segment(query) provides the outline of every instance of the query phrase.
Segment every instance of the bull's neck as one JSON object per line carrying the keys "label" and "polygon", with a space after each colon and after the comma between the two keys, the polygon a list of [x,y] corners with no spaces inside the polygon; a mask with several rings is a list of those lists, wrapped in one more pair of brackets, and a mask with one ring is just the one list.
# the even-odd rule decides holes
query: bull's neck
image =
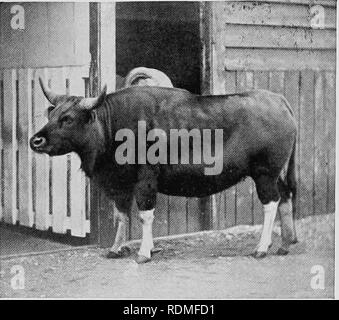
{"label": "bull's neck", "polygon": [[114,129],[112,125],[113,124],[112,120],[113,112],[113,105],[106,99],[102,106],[101,106],[96,110],[98,123],[101,137],[101,139],[103,139],[104,148],[105,150],[109,150],[111,146],[112,138],[114,135]]}
{"label": "bull's neck", "polygon": [[90,134],[90,138],[88,142],[84,147],[80,148],[82,150],[77,150],[82,162],[82,168],[87,176],[91,177],[95,175],[95,171],[98,166],[98,163],[102,162],[102,158],[111,151],[111,145],[113,133],[111,113],[110,107],[108,103],[104,102],[96,111],[96,118],[92,125]]}

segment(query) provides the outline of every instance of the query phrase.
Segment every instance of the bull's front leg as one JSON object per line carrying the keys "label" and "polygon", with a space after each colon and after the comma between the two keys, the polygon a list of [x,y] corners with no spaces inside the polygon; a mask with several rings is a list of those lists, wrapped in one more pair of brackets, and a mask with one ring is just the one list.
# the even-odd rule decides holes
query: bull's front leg
{"label": "bull's front leg", "polygon": [[129,217],[132,205],[133,197],[133,193],[126,193],[115,197],[114,217],[118,224],[116,233],[114,243],[107,255],[107,258],[114,259],[123,257],[129,254],[130,250],[125,244],[127,240],[127,230],[129,222]]}
{"label": "bull's front leg", "polygon": [[139,211],[139,215],[142,225],[142,239],[140,249],[136,261],[138,263],[145,263],[151,260],[151,252],[154,247],[153,240],[152,228],[154,217],[154,212],[156,204],[157,185],[156,168],[150,166],[142,166],[138,173],[138,182],[135,189],[135,195],[137,204]]}

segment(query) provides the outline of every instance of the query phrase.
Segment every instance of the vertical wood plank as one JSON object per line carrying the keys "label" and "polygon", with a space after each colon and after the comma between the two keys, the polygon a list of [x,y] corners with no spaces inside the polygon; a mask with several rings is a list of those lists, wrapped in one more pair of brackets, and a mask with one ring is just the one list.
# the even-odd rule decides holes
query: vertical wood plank
{"label": "vertical wood plank", "polygon": [[268,90],[269,86],[269,73],[266,71],[255,71],[254,74],[254,88],[259,89],[263,89]]}
{"label": "vertical wood plank", "polygon": [[30,123],[29,114],[29,110],[31,110],[31,69],[19,69],[18,78],[19,100],[17,132],[18,142],[18,157],[19,155],[18,164],[18,175],[19,179],[18,184],[19,206],[19,219],[20,225],[29,226],[29,227],[33,226],[32,196],[31,189],[31,170],[29,158],[31,155],[30,149],[28,143],[28,134]]}
{"label": "vertical wood plank", "polygon": [[335,122],[336,116],[336,112],[335,89],[336,89],[335,82],[335,72],[326,72],[325,75],[325,95],[326,117],[327,122],[326,127],[327,146],[328,148],[327,152],[328,168],[328,183],[327,208],[327,212],[331,213],[335,211],[335,164],[336,130],[336,126]]}
{"label": "vertical wood plank", "polygon": [[273,71],[268,74],[270,74],[269,79],[269,90],[275,92],[275,93],[284,94],[284,72],[278,71]]}
{"label": "vertical wood plank", "polygon": [[[297,122],[298,128],[296,143],[295,161],[296,169],[296,181],[299,182],[300,180],[300,159],[299,155],[300,145],[300,112],[299,101],[300,79],[300,71],[286,71],[285,74],[285,96],[288,101],[293,109],[295,118]],[[297,183],[296,209],[296,217],[298,217],[300,209],[300,200],[299,183]]]}
{"label": "vertical wood plank", "polygon": [[4,164],[4,216],[4,222],[15,224],[17,219],[16,194],[16,127],[16,79],[17,77],[16,70],[12,69],[8,69],[4,71],[4,126],[3,130]]}
{"label": "vertical wood plank", "polygon": [[[250,178],[246,178],[245,180],[238,183],[236,187],[236,191],[237,195],[236,198],[237,212],[237,216],[236,218],[237,224],[251,224],[253,219],[252,210],[252,183]],[[251,83],[252,79],[249,72],[237,71],[237,92],[241,92],[245,91],[251,87]]]}
{"label": "vertical wood plank", "polygon": [[[187,198],[187,204],[188,218],[187,222],[188,222],[187,228],[187,232],[194,232],[201,231],[202,227],[200,221],[200,217],[201,213],[199,207],[199,199],[195,198]],[[216,213],[219,214],[219,212]]]}
{"label": "vertical wood plank", "polygon": [[4,122],[4,91],[3,76],[3,72],[4,71],[0,70],[0,222],[3,221],[4,203],[4,171],[5,169],[4,164],[3,144]]}
{"label": "vertical wood plank", "polygon": [[300,101],[300,173],[300,179],[299,183],[300,187],[300,213],[302,218],[313,214],[314,205],[313,201],[314,183],[314,174],[313,170],[314,166],[313,150],[314,146],[313,142],[314,132],[314,97],[313,93],[314,89],[314,71],[302,71],[301,74]]}
{"label": "vertical wood plank", "polygon": [[174,196],[171,196],[169,200],[170,218],[170,222],[169,220],[170,225],[169,232],[171,234],[178,234],[187,232],[187,223],[186,219],[187,205],[186,207],[187,198]]}
{"label": "vertical wood plank", "polygon": [[[115,91],[115,85],[116,64],[115,53],[115,25],[116,27],[115,3],[90,3],[89,7],[90,19],[90,51],[91,57],[90,80],[90,92],[91,96],[96,96],[100,91],[104,83],[107,83],[108,92]],[[107,210],[101,204],[102,198],[100,189],[95,183],[91,183],[91,242],[99,242],[102,247],[106,243],[112,244],[115,236],[115,229],[109,234],[104,231],[100,228],[111,224],[109,218],[113,212],[110,212],[112,205],[107,202]],[[133,228],[130,224],[131,237]],[[107,42],[107,36],[111,40]],[[132,224],[133,218],[130,220]]]}
{"label": "vertical wood plank", "polygon": [[[68,199],[70,208],[70,223],[71,235],[81,237],[86,237],[86,200],[85,195],[86,179],[85,174],[80,170],[81,163],[80,159],[76,154],[72,153],[70,156],[70,191],[69,189],[70,194]],[[67,76],[68,82],[68,86],[67,90],[69,95],[80,96],[84,96],[85,94],[84,90],[85,90],[84,80],[82,78],[82,69],[78,67],[74,67],[69,70]]]}
{"label": "vertical wood plank", "polygon": [[[223,206],[220,202],[220,208],[224,207],[225,212],[224,211],[225,221],[225,227],[230,227],[235,225],[236,223],[237,217],[236,219],[237,214],[236,197],[236,186],[234,186],[224,191],[225,195],[225,196],[220,198],[221,202],[223,200],[225,201],[225,205]],[[229,71],[225,72],[225,93],[229,94],[237,92],[236,91],[236,72],[234,71]],[[217,202],[217,206],[218,208],[218,204]]]}
{"label": "vertical wood plank", "polygon": [[[67,214],[67,156],[52,157],[52,226],[53,232],[58,233],[66,233],[66,227],[67,227],[65,223]],[[64,68],[50,68],[51,89],[55,92],[61,94],[66,94],[66,87],[65,72]]]}
{"label": "vertical wood plank", "polygon": [[168,209],[169,211],[168,204],[168,196],[161,194],[157,193],[157,199],[155,211],[155,217],[153,225],[153,235],[156,236],[164,236],[168,234]]}
{"label": "vertical wood plank", "polygon": [[[47,230],[51,225],[51,216],[49,212],[49,193],[50,189],[49,182],[49,157],[46,155],[33,153],[33,178],[33,190],[35,206],[35,225],[38,230]],[[39,76],[47,83],[49,78],[47,69],[36,69],[33,73],[32,93],[33,95],[32,107],[33,119],[32,130],[34,134],[40,130],[47,123],[46,108],[50,105],[48,101],[45,97],[39,84]]]}
{"label": "vertical wood plank", "polygon": [[327,178],[326,147],[328,142],[324,134],[325,130],[325,119],[327,116],[324,112],[324,87],[323,72],[316,72],[315,75],[314,91],[315,111],[315,116],[314,141],[314,188],[314,214],[323,214],[327,213],[326,203],[327,197]]}
{"label": "vertical wood plank", "polygon": [[218,214],[218,220],[217,229],[223,229],[227,227],[226,212],[227,211],[226,206],[226,191],[224,191],[216,194],[215,195],[215,199],[216,211]]}

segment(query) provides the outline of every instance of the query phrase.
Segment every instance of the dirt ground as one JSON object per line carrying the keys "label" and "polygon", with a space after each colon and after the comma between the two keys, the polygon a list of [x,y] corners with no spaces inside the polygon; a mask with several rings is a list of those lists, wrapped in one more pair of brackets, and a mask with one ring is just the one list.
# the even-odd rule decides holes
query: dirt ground
{"label": "dirt ground", "polygon": [[[152,262],[142,265],[135,264],[134,255],[118,260],[109,260],[104,257],[108,250],[95,248],[1,260],[0,297],[5,298],[97,298],[130,299],[180,299],[189,298],[193,299],[260,298],[331,298],[334,294],[334,214],[306,218],[297,222],[297,228],[299,243],[293,246],[289,255],[285,256],[274,255],[280,244],[279,227],[275,227],[273,246],[265,259],[257,260],[249,256],[260,239],[260,227],[239,226],[225,231],[217,231],[179,239],[157,241],[156,246],[164,249],[154,256]],[[319,266],[324,272],[324,288],[312,288],[311,283],[316,271],[314,266]],[[22,265],[24,273],[24,288],[15,288],[14,273],[13,266]],[[134,251],[138,245],[133,245]]]}

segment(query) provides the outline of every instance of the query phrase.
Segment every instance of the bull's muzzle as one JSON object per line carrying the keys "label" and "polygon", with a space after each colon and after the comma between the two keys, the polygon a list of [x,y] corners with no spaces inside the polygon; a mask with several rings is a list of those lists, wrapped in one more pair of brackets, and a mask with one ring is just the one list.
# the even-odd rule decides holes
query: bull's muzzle
{"label": "bull's muzzle", "polygon": [[46,138],[39,136],[33,136],[30,140],[30,148],[31,146],[32,150],[37,151],[39,152],[45,145],[46,147],[47,142]]}

